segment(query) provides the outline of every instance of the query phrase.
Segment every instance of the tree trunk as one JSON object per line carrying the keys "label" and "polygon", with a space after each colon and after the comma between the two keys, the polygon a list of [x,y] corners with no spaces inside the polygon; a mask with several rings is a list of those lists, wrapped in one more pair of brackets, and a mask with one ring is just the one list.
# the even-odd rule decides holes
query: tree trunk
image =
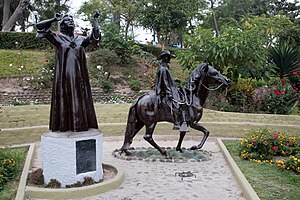
{"label": "tree trunk", "polygon": [[10,12],[10,6],[11,0],[4,0],[3,7],[3,16],[2,23],[2,27],[5,25],[9,18],[11,13]]}
{"label": "tree trunk", "polygon": [[121,17],[119,12],[114,12],[113,15],[113,21],[117,26],[119,30],[121,30],[121,26],[120,21],[121,23]]}
{"label": "tree trunk", "polygon": [[219,31],[217,22],[215,14],[214,6],[214,2],[215,1],[211,0],[211,6],[213,18],[214,25],[214,29],[216,33],[216,37],[220,36],[219,35]]}
{"label": "tree trunk", "polygon": [[16,9],[12,15],[9,19],[3,26],[2,31],[5,32],[5,31],[8,32],[12,29],[18,19],[22,14],[24,10],[28,7],[30,0],[20,0],[20,1]]}
{"label": "tree trunk", "polygon": [[128,34],[130,23],[131,22],[127,22],[125,28],[125,38],[126,42],[128,38]]}

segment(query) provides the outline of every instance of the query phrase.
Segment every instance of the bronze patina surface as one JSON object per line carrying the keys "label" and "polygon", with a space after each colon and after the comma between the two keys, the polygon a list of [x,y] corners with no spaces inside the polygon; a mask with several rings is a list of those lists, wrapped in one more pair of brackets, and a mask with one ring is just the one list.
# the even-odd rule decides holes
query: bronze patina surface
{"label": "bronze patina surface", "polygon": [[[55,71],[52,92],[49,129],[52,131],[58,131],[62,132],[69,131],[86,131],[90,128],[98,128],[92,97],[91,88],[88,75],[85,48],[90,44],[98,45],[101,37],[97,20],[99,16],[99,11],[95,11],[93,25],[92,33],[86,37],[74,34],[74,29],[75,27],[73,17],[70,15],[65,15],[57,14],[51,19],[42,21],[36,24],[38,38],[45,38],[56,47],[56,56]],[[55,32],[50,29],[53,23],[57,22],[60,21],[60,32]]]}
{"label": "bronze patina surface", "polygon": [[[178,112],[177,116],[180,126],[180,135],[176,150],[182,151],[181,145],[187,131],[187,127],[181,128],[185,125],[197,130],[203,132],[204,136],[198,145],[191,147],[191,149],[201,149],[209,135],[209,131],[204,128],[203,126],[198,123],[202,117],[204,104],[208,94],[210,84],[218,84],[228,86],[230,81],[223,75],[211,66],[206,63],[201,63],[191,73],[187,82],[184,88],[175,88],[175,85],[170,85],[169,89],[164,87],[165,95],[160,95],[164,92],[151,91],[137,99],[130,107],[128,117],[123,146],[121,147],[121,151],[129,154],[129,148],[136,134],[145,126],[146,130],[144,137],[144,139],[148,142],[162,154],[168,157],[166,150],[160,147],[154,140],[152,136],[156,125],[158,122],[165,121],[173,123],[175,122],[174,113]],[[168,83],[170,81],[165,81],[163,77],[159,79]],[[175,94],[181,95],[177,98],[175,98]],[[167,75],[165,79],[170,79]],[[158,88],[160,84],[156,84]],[[161,85],[167,85],[165,83]],[[175,93],[174,90],[178,90]]]}

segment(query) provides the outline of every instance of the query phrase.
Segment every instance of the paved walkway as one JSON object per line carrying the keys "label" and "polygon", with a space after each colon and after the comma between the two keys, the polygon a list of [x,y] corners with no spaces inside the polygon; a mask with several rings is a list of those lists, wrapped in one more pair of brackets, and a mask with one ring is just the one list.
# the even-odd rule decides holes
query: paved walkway
{"label": "paved walkway", "polygon": [[[104,137],[104,163],[116,165],[120,166],[125,172],[125,180],[119,188],[99,195],[85,198],[83,200],[135,200],[223,200],[243,200],[245,199],[240,188],[222,154],[215,138],[209,138],[203,148],[204,150],[209,151],[212,155],[212,159],[208,161],[197,162],[177,163],[150,162],[140,161],[128,161],[119,159],[112,156],[112,151],[121,147],[123,138],[121,137]],[[154,136],[159,145],[166,147],[174,147],[177,143],[177,138],[173,136]],[[132,147],[149,147],[150,145],[140,137],[134,139]],[[183,147],[190,147],[199,143],[199,138],[187,138],[183,141]],[[174,174],[177,172],[182,172],[185,171],[190,171],[196,175],[196,177],[189,177],[182,179]],[[40,167],[41,164],[37,153],[33,167]]]}

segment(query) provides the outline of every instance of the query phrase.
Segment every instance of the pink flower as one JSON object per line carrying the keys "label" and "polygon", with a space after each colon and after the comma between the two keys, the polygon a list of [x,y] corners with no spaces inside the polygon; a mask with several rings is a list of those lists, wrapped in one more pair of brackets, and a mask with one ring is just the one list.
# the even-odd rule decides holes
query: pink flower
{"label": "pink flower", "polygon": [[288,146],[291,144],[287,143],[287,147]]}
{"label": "pink flower", "polygon": [[300,96],[297,97],[300,99]]}
{"label": "pink flower", "polygon": [[281,91],[281,94],[284,94],[285,92],[285,90]]}
{"label": "pink flower", "polygon": [[277,147],[278,146],[272,146],[271,150],[272,149],[274,151],[276,151]]}
{"label": "pink flower", "polygon": [[295,76],[299,73],[295,71],[296,72],[293,72],[291,73]]}
{"label": "pink flower", "polygon": [[274,133],[274,137],[277,138],[278,138],[278,134],[276,133]]}
{"label": "pink flower", "polygon": [[260,93],[263,93],[265,91],[262,89],[261,88]]}
{"label": "pink flower", "polygon": [[300,90],[296,87],[296,88],[293,89],[296,91]]}
{"label": "pink flower", "polygon": [[283,83],[287,81],[285,79],[281,79],[282,84]]}
{"label": "pink flower", "polygon": [[252,142],[253,143],[255,143],[257,141],[253,139]]}

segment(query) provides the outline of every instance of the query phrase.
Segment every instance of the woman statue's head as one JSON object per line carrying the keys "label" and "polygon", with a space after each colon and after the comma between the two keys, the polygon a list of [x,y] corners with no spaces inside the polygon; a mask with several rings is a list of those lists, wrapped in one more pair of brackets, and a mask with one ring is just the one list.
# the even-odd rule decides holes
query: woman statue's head
{"label": "woman statue's head", "polygon": [[73,33],[75,28],[74,19],[73,21],[73,16],[69,15],[64,15],[60,22],[60,31],[63,33]]}

